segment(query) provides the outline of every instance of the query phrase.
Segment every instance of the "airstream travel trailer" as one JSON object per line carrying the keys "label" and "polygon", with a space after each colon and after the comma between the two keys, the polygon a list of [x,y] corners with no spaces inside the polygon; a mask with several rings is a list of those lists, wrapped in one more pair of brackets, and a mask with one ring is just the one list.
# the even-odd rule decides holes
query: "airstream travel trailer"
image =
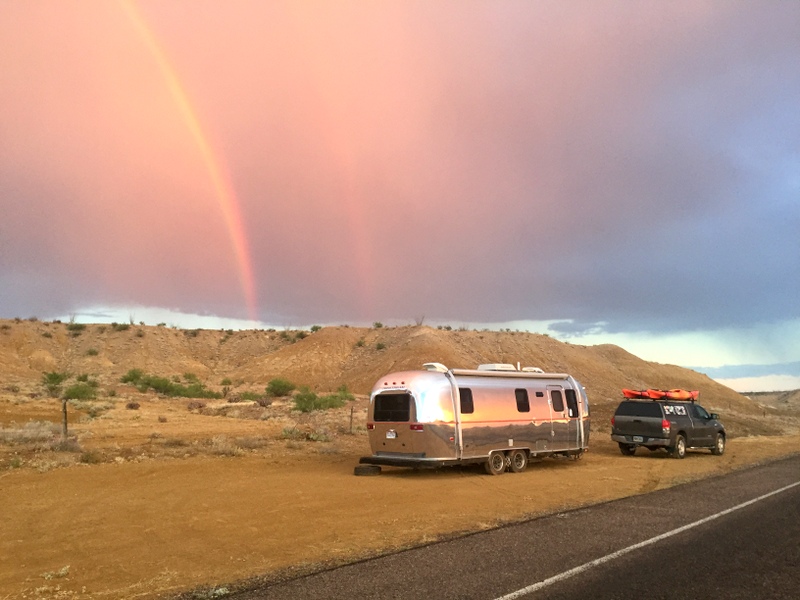
{"label": "airstream travel trailer", "polygon": [[483,463],[489,474],[500,474],[509,469],[514,472],[523,472],[531,458],[559,455],[579,457],[588,447],[590,425],[588,400],[584,388],[570,375],[563,373],[544,373],[539,369],[503,364],[480,365],[477,369],[449,369],[438,363],[426,363],[423,371],[408,371],[392,373],[381,378],[372,389],[366,425],[373,455],[360,458],[361,464],[418,467],[437,467],[446,465]]}

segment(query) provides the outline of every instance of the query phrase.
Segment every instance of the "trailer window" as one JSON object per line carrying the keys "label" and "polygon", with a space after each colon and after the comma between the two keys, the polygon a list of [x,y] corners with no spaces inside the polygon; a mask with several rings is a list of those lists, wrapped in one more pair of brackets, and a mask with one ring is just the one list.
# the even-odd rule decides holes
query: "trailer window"
{"label": "trailer window", "polygon": [[563,412],[564,408],[563,398],[562,394],[560,390],[551,390],[552,409],[556,412]]}
{"label": "trailer window", "polygon": [[459,388],[460,401],[462,414],[470,414],[474,412],[473,398],[471,389],[467,388]]}
{"label": "trailer window", "polygon": [[565,391],[566,401],[568,409],[568,416],[574,418],[578,416],[578,405],[575,390],[571,389],[566,389]]}
{"label": "trailer window", "polygon": [[515,393],[517,405],[518,412],[530,412],[530,406],[527,389],[515,389]]}
{"label": "trailer window", "polygon": [[377,422],[408,422],[410,418],[411,395],[407,393],[397,393],[393,394],[380,394],[375,397],[374,408],[374,420]]}

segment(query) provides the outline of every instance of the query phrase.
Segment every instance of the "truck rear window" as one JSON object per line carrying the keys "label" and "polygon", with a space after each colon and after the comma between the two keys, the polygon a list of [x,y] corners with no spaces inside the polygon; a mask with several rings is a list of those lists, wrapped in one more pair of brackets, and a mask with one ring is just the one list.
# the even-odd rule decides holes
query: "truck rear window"
{"label": "truck rear window", "polygon": [[374,402],[374,420],[377,422],[408,422],[410,418],[411,395],[407,393],[395,393],[391,394],[381,394],[376,396]]}
{"label": "truck rear window", "polygon": [[617,409],[616,414],[620,416],[632,416],[649,417],[662,418],[661,408],[658,404],[650,402],[622,402]]}

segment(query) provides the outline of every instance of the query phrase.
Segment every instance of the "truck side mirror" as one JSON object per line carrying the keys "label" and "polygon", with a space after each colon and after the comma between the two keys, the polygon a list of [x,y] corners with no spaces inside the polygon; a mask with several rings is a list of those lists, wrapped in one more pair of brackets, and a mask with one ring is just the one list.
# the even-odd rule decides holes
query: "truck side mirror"
{"label": "truck side mirror", "polygon": [[719,416],[717,413],[711,413],[710,416],[711,419],[714,420],[719,420],[720,417]]}

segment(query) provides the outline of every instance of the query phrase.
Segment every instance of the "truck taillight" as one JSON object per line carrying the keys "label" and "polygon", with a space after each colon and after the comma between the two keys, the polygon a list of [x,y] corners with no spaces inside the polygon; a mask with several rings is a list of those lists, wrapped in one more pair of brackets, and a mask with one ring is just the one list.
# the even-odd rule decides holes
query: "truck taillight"
{"label": "truck taillight", "polygon": [[423,424],[419,423],[414,423],[410,424],[410,429],[413,431],[423,431],[424,427]]}
{"label": "truck taillight", "polygon": [[613,428],[615,425],[615,419],[613,416],[610,421],[610,422]]}
{"label": "truck taillight", "polygon": [[661,422],[662,429],[664,432],[668,432],[670,430],[671,426],[670,421],[666,420],[667,419],[662,419],[662,424]]}
{"label": "truck taillight", "polygon": [[375,424],[373,423],[367,423],[367,429],[369,430],[373,430],[375,426]]}

